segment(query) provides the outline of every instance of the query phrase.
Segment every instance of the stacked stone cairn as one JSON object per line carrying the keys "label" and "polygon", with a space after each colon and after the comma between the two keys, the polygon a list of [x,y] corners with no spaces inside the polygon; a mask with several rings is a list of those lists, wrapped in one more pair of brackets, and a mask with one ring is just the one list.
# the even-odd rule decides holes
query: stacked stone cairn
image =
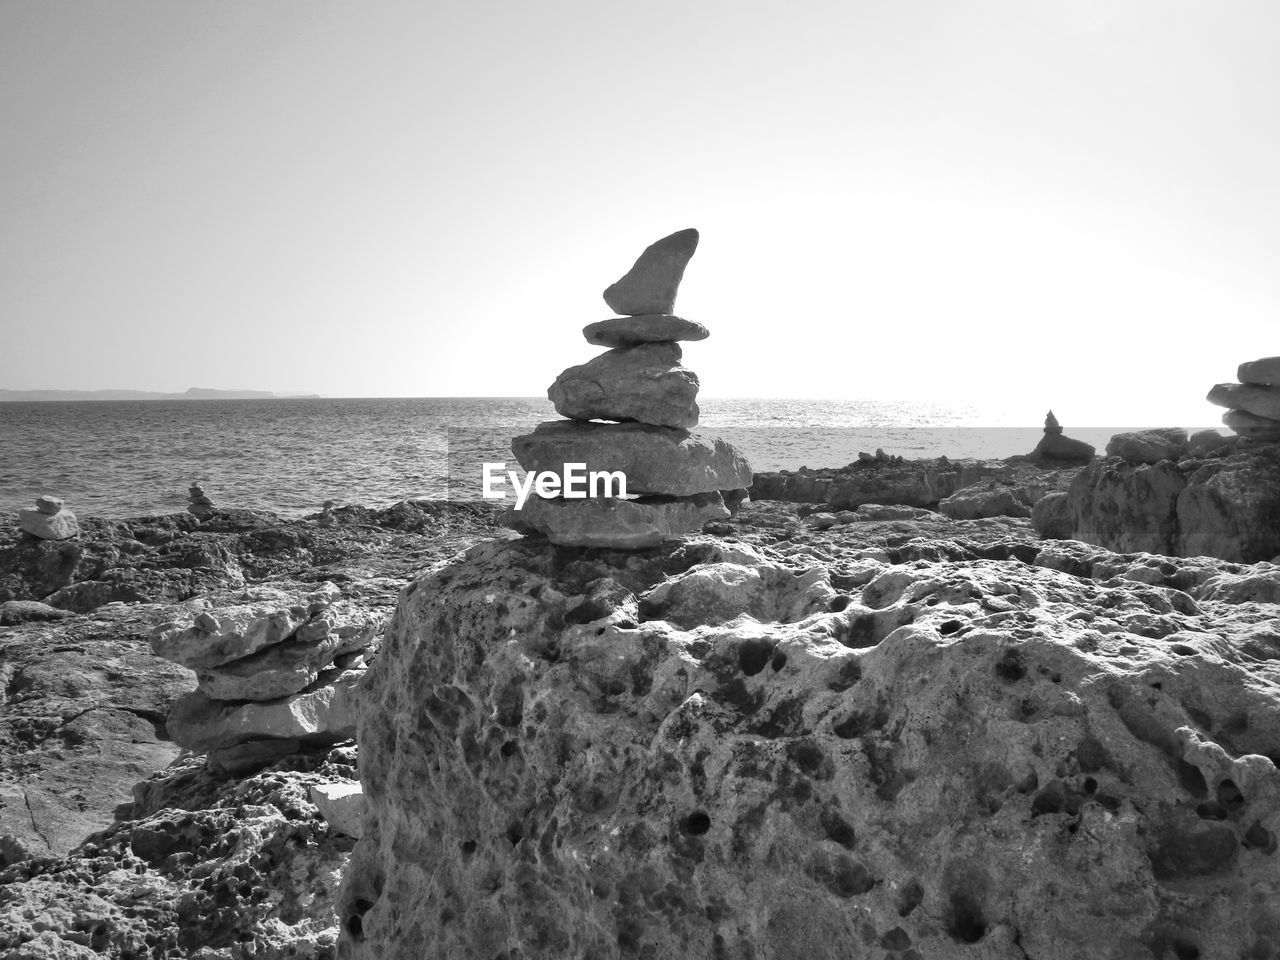
{"label": "stacked stone cairn", "polygon": [[194,670],[198,689],[176,700],[167,723],[172,741],[196,753],[206,753],[212,768],[242,774],[299,751],[307,743],[328,744],[355,737],[355,686],[365,670],[364,655],[383,627],[383,617],[343,598],[335,584],[327,583],[301,599],[273,587],[261,587],[241,598],[244,602],[198,613],[192,622],[161,625],[152,636],[151,645],[155,654]]}
{"label": "stacked stone cairn", "polygon": [[1237,373],[1238,383],[1221,383],[1214,386],[1206,396],[1210,403],[1228,408],[1221,421],[1242,437],[1261,442],[1280,441],[1280,357],[1268,357],[1240,364]]}
{"label": "stacked stone cairn", "polygon": [[201,484],[193,481],[189,487],[189,497],[188,512],[200,519],[204,519],[213,514],[215,506],[213,501],[206,495]]}
{"label": "stacked stone cairn", "polygon": [[18,511],[19,526],[22,531],[40,539],[49,540],[62,540],[78,536],[79,530],[77,518],[71,510],[64,508],[62,499],[42,494],[35,501],[36,509],[22,509]]}
{"label": "stacked stone cairn", "polygon": [[[706,522],[727,518],[745,497],[753,476],[747,460],[726,440],[689,431],[698,424],[698,376],[682,366],[680,341],[701,341],[709,335],[706,327],[672,314],[678,286],[699,239],[698,231],[687,228],[649,245],[626,274],[603,292],[606,304],[620,316],[587,325],[582,332],[588,343],[612,348],[587,363],[564,370],[548,390],[548,396],[565,420],[543,422],[531,433],[513,438],[512,451],[523,469],[558,476],[560,493],[549,496],[531,495],[519,511],[512,509],[508,522],[521,532],[539,534],[560,545],[639,549],[699,531]],[[584,499],[563,497],[565,464],[585,464],[585,473],[620,472],[625,475],[627,497],[607,496],[601,484]]]}
{"label": "stacked stone cairn", "polygon": [[336,503],[331,500],[326,500],[322,506],[322,510],[317,520],[318,526],[325,528],[330,528],[335,525],[336,519],[332,511]]}
{"label": "stacked stone cairn", "polygon": [[1044,434],[1031,455],[1065,463],[1088,463],[1096,453],[1095,448],[1086,442],[1065,436],[1062,427],[1052,410],[1048,410],[1044,424]]}

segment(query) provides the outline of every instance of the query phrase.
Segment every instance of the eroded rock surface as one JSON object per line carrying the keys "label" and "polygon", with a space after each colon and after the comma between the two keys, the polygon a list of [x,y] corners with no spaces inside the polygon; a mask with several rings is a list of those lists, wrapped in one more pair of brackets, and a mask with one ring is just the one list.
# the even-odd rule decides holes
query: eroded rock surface
{"label": "eroded rock surface", "polygon": [[1068,505],[1074,525],[1073,537],[1120,551],[1145,551],[1180,556],[1208,555],[1239,562],[1267,560],[1280,555],[1280,445],[1222,449],[1223,455],[1207,459],[1164,460],[1153,464],[1135,464],[1115,458],[1095,461],[1074,479],[1069,489]]}
{"label": "eroded rock surface", "polygon": [[531,541],[483,544],[429,573],[404,594],[379,657],[368,673],[360,732],[366,817],[341,893],[342,957],[700,958],[1093,958],[1269,956],[1280,950],[1280,666],[1279,567],[1112,553],[1073,541],[1038,543],[1005,535],[1028,520],[929,520],[938,532],[921,539],[919,521],[856,520],[816,532],[778,504],[725,523],[756,546],[705,538],[634,553],[559,548]]}

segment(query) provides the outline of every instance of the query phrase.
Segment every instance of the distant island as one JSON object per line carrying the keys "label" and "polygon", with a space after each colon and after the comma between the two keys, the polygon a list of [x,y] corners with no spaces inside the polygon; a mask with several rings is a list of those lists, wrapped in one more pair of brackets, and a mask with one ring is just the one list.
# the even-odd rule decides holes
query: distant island
{"label": "distant island", "polygon": [[268,391],[242,390],[228,390],[192,387],[183,392],[173,393],[120,389],[112,389],[88,391],[70,390],[18,390],[0,389],[0,402],[27,401],[108,401],[131,400],[194,400],[319,398],[319,394],[279,394]]}

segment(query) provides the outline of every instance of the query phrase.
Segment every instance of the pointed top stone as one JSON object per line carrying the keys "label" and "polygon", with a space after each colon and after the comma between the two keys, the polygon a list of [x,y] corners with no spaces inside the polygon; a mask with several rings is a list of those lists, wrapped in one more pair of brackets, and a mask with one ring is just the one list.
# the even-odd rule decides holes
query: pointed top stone
{"label": "pointed top stone", "polygon": [[1046,434],[1062,434],[1062,429],[1057,419],[1052,410],[1049,410],[1044,422],[1044,430]]}
{"label": "pointed top stone", "polygon": [[605,290],[603,296],[608,306],[618,314],[626,316],[649,314],[671,314],[685,267],[696,249],[699,237],[697,229],[688,228],[669,235],[648,246],[625,275]]}

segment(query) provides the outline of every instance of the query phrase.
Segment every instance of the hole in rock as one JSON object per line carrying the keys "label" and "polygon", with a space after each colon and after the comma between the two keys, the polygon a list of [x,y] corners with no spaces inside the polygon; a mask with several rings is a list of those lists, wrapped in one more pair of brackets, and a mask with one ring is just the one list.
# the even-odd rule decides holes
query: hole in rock
{"label": "hole in rock", "polygon": [[1201,952],[1197,945],[1188,941],[1179,939],[1174,941],[1172,947],[1175,957],[1179,960],[1199,960]]}
{"label": "hole in rock", "polygon": [[1179,782],[1186,791],[1196,798],[1206,798],[1208,794],[1208,785],[1199,769],[1195,766],[1179,758],[1174,762]]}
{"label": "hole in rock", "polygon": [[911,880],[902,888],[897,898],[897,910],[900,917],[907,917],[923,901],[923,889],[919,881]]}
{"label": "hole in rock", "polygon": [[1014,683],[1026,676],[1026,671],[1019,653],[1015,650],[1006,650],[995,664],[995,672],[1000,679],[1008,683]]}
{"label": "hole in rock", "polygon": [[519,745],[513,740],[507,740],[502,745],[500,749],[501,756],[510,757],[516,754]]}
{"label": "hole in rock", "polygon": [[836,861],[830,877],[826,882],[827,888],[833,893],[845,899],[869,893],[877,883],[865,866],[849,857],[841,855]]}
{"label": "hole in rock", "polygon": [[852,597],[845,595],[840,595],[833,598],[829,604],[829,612],[841,612],[848,608],[852,601]]}
{"label": "hole in rock", "polygon": [[1198,804],[1196,810],[1197,816],[1202,819],[1218,821],[1227,819],[1228,814],[1226,809],[1216,802],[1209,801]]}
{"label": "hole in rock", "polygon": [[1093,795],[1098,790],[1098,781],[1092,777],[1086,777],[1083,782],[1083,789],[1086,794]]}
{"label": "hole in rock", "polygon": [[1226,809],[1229,816],[1237,814],[1246,806],[1246,801],[1242,793],[1234,782],[1228,778],[1219,783],[1216,793],[1217,802]]}
{"label": "hole in rock", "polygon": [[888,950],[905,950],[911,947],[912,941],[908,933],[900,927],[896,927],[884,934],[880,941],[880,946]]}
{"label": "hole in rock", "polygon": [[986,921],[978,904],[966,893],[958,892],[951,895],[947,931],[955,940],[965,943],[975,943],[981,940],[986,932]]}
{"label": "hole in rock", "polygon": [[1194,648],[1182,643],[1175,643],[1170,648],[1172,652],[1180,656],[1194,656],[1197,652]]}
{"label": "hole in rock", "polygon": [[944,636],[954,634],[961,629],[962,623],[958,620],[952,620],[944,621],[938,628],[938,632]]}
{"label": "hole in rock", "polygon": [[1277,841],[1275,835],[1263,826],[1260,821],[1255,821],[1245,833],[1242,843],[1246,849],[1256,849],[1268,855],[1274,854],[1277,848]]}
{"label": "hole in rock", "polygon": [[514,823],[506,830],[505,834],[508,840],[513,846],[518,845],[523,838],[524,834],[523,826],[518,823]]}
{"label": "hole in rock", "polygon": [[856,842],[856,834],[853,826],[832,810],[824,810],[820,817],[821,824],[828,839],[847,849],[852,849]]}
{"label": "hole in rock", "polygon": [[785,652],[778,650],[774,654],[770,663],[771,668],[776,672],[784,668],[787,662],[787,656]]}
{"label": "hole in rock", "polygon": [[459,845],[460,850],[464,857],[470,857],[476,852],[477,846],[476,842],[472,840],[461,841]]}
{"label": "hole in rock", "polygon": [[876,646],[880,643],[883,637],[877,627],[877,621],[874,615],[867,614],[855,617],[848,622],[848,634],[839,638],[841,643],[852,649],[863,649]]}
{"label": "hole in rock", "polygon": [[745,675],[752,676],[761,672],[769,662],[773,652],[773,646],[769,641],[762,639],[750,639],[745,641],[739,646],[738,653],[739,667]]}
{"label": "hole in rock", "polygon": [[848,659],[841,664],[836,676],[827,683],[828,689],[834,692],[843,692],[857,683],[862,678],[862,670],[860,661],[856,659]]}
{"label": "hole in rock", "polygon": [[705,834],[709,831],[711,823],[709,815],[706,812],[698,810],[691,813],[686,817],[682,825],[682,831],[689,835],[694,836]]}

